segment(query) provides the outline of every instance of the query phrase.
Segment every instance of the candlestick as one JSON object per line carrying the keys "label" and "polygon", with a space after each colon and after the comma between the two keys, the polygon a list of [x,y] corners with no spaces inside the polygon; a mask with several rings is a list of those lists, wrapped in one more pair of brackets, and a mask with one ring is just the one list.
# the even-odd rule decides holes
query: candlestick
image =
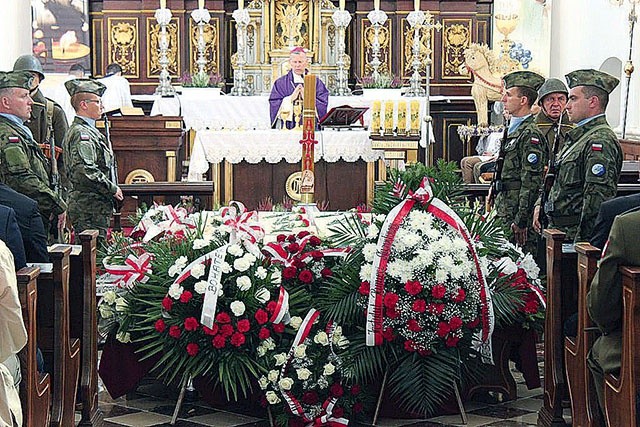
{"label": "candlestick", "polygon": [[403,100],[398,102],[398,111],[397,126],[397,130],[398,134],[405,134],[407,127],[407,102]]}
{"label": "candlestick", "polygon": [[420,9],[420,0],[414,0],[414,9],[415,11],[419,11]]}
{"label": "candlestick", "polygon": [[238,0],[238,9],[244,9],[244,0]]}
{"label": "candlestick", "polygon": [[348,67],[347,65],[350,60],[349,56],[345,53],[345,30],[352,18],[349,12],[344,9],[344,0],[341,0],[341,10],[335,10],[332,15],[332,19],[338,30],[337,39],[337,59],[336,64],[338,68],[337,73],[337,85],[335,94],[342,96],[346,96],[351,95],[351,91],[348,86]]}
{"label": "candlestick", "polygon": [[374,10],[379,10],[380,6],[380,0],[374,0]]}
{"label": "candlestick", "polygon": [[394,106],[394,101],[386,101],[384,105],[384,135],[393,135]]}
{"label": "candlestick", "polygon": [[166,9],[166,0],[160,0],[160,9]]}
{"label": "candlestick", "polygon": [[380,130],[381,118],[381,106],[382,104],[380,100],[374,100],[372,104],[372,114],[370,130],[371,134],[379,134]]}
{"label": "candlestick", "polygon": [[199,9],[203,9],[205,4],[205,0],[199,0]]}
{"label": "candlestick", "polygon": [[345,8],[345,0],[339,0],[339,8],[340,10],[344,10]]}
{"label": "candlestick", "polygon": [[420,102],[417,100],[411,100],[410,103],[410,135],[418,135],[420,130],[420,118],[419,114],[420,106]]}

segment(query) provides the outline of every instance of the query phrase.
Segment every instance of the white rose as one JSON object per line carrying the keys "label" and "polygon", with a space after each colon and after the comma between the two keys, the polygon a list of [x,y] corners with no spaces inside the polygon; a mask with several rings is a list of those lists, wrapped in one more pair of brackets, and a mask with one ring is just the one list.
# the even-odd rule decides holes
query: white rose
{"label": "white rose", "polygon": [[314,340],[314,342],[321,345],[325,346],[329,344],[328,336],[326,332],[322,331],[320,331],[315,335]]}
{"label": "white rose", "polygon": [[176,300],[179,299],[183,292],[184,288],[181,286],[177,284],[172,284],[169,288],[168,293],[170,297]]}
{"label": "white rose", "polygon": [[303,380],[303,381],[309,379],[312,373],[309,369],[305,368],[300,368],[302,369],[297,369],[296,372],[298,379]]}
{"label": "white rose", "polygon": [[279,403],[280,401],[280,397],[279,399],[275,392],[271,391],[267,391],[269,392],[266,392],[266,398],[269,403],[273,405]]}
{"label": "white rose", "polygon": [[233,244],[228,247],[227,252],[232,255],[237,257],[241,257],[243,255],[244,251],[243,251],[241,246],[237,244]]}
{"label": "white rose", "polygon": [[236,317],[243,315],[246,309],[244,303],[240,301],[235,301],[230,304],[230,308],[233,313]]}
{"label": "white rose", "polygon": [[206,247],[210,244],[210,240],[206,239],[195,239],[193,242],[193,249],[196,250],[202,249]]}
{"label": "white rose", "polygon": [[231,272],[232,270],[231,265],[225,261],[226,262],[222,262],[221,267],[221,271],[225,274],[227,274]]}
{"label": "white rose", "polygon": [[287,355],[284,353],[280,353],[275,355],[274,354],[275,362],[276,366],[280,366],[285,364],[287,360]]}
{"label": "white rose", "polygon": [[281,283],[282,278],[280,270],[275,270],[272,274],[271,278],[272,282],[272,283],[277,284]]}
{"label": "white rose", "polygon": [[259,385],[262,390],[265,390],[267,387],[269,383],[267,378],[264,376],[262,376],[259,380]]}
{"label": "white rose", "polygon": [[294,356],[297,358],[302,358],[306,356],[306,346],[305,344],[301,344],[297,346],[294,351]]}
{"label": "white rose", "polygon": [[102,299],[105,303],[109,304],[113,304],[116,301],[117,295],[114,291],[108,291],[103,295]]}
{"label": "white rose", "polygon": [[236,279],[236,284],[237,286],[240,291],[246,291],[250,289],[251,287],[251,279],[247,276],[241,276]]}
{"label": "white rose", "polygon": [[279,372],[275,370],[270,370],[267,375],[268,380],[273,383],[275,383],[277,380],[279,376]]}
{"label": "white rose", "polygon": [[298,330],[301,325],[303,320],[301,317],[297,316],[293,316],[290,320],[290,326],[296,330]]}
{"label": "white rose", "polygon": [[127,333],[122,332],[118,332],[120,333],[117,333],[116,338],[119,342],[126,343],[132,342],[131,341],[130,333],[126,332]]}
{"label": "white rose", "polygon": [[275,341],[273,340],[274,339],[270,337],[263,341],[262,345],[269,350],[274,350],[275,348]]}
{"label": "white rose", "polygon": [[283,390],[290,390],[292,387],[294,383],[293,379],[289,378],[290,377],[286,377],[281,379],[280,380],[278,383],[279,387]]}
{"label": "white rose", "polygon": [[234,261],[233,265],[234,269],[238,271],[243,272],[249,269],[251,265],[245,258],[239,258]]}
{"label": "white rose", "polygon": [[266,352],[267,352],[267,348],[266,348],[262,346],[258,346],[257,351],[258,358],[259,357],[261,357],[265,356]]}
{"label": "white rose", "polygon": [[264,267],[260,266],[256,269],[255,275],[258,279],[262,280],[266,279],[268,272]]}
{"label": "white rose", "polygon": [[205,281],[198,281],[194,286],[194,290],[199,294],[203,294],[206,292],[208,285],[209,284]]}
{"label": "white rose", "polygon": [[199,279],[205,272],[205,268],[206,268],[204,264],[196,264],[191,270],[191,276],[195,278],[195,279]]}
{"label": "white rose", "polygon": [[269,290],[265,288],[261,288],[256,292],[255,296],[258,301],[264,304],[265,303],[270,300],[271,295],[270,294]]}
{"label": "white rose", "polygon": [[324,368],[323,375],[327,376],[332,375],[335,373],[335,367],[332,363],[328,363],[324,365]]}
{"label": "white rose", "polygon": [[123,297],[120,297],[116,299],[115,304],[115,308],[117,312],[121,312],[125,310],[128,306],[128,305],[126,301]]}
{"label": "white rose", "polygon": [[107,319],[113,316],[113,311],[109,305],[105,304],[100,304],[99,307],[100,316],[104,319]]}

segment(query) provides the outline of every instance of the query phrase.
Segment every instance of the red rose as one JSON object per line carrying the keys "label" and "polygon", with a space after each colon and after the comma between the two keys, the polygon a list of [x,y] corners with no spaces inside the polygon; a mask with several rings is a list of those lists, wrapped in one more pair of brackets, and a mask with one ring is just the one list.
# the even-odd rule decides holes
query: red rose
{"label": "red rose", "polygon": [[450,327],[448,323],[444,322],[439,322],[438,324],[438,328],[436,332],[439,337],[443,337],[447,335],[450,331]]}
{"label": "red rose", "polygon": [[249,320],[247,319],[243,319],[238,321],[236,326],[238,331],[238,332],[245,333],[249,331],[251,326]]}
{"label": "red rose", "polygon": [[313,391],[309,392],[305,392],[303,395],[302,399],[303,403],[304,403],[308,405],[312,405],[316,404],[319,400],[317,393]]}
{"label": "red rose", "polygon": [[269,338],[270,336],[270,330],[264,327],[260,329],[259,334],[259,339],[264,340]]}
{"label": "red rose", "polygon": [[300,247],[298,243],[290,243],[286,248],[286,250],[290,253],[295,253],[299,251],[300,249]]}
{"label": "red rose", "polygon": [[383,338],[387,341],[392,341],[394,338],[394,333],[393,328],[389,327],[385,328],[384,327],[382,334]]}
{"label": "red rose", "polygon": [[309,270],[302,270],[298,276],[298,279],[302,282],[306,284],[312,283],[314,279],[313,273]]}
{"label": "red rose", "polygon": [[400,315],[400,313],[394,308],[387,308],[385,312],[386,316],[390,319],[395,319],[399,317]]}
{"label": "red rose", "polygon": [[337,418],[341,418],[344,414],[344,409],[341,407],[334,407],[332,413],[333,416]]}
{"label": "red rose", "polygon": [[277,235],[277,242],[281,243],[285,241],[286,240],[286,236],[284,234],[281,234]]}
{"label": "red rose", "polygon": [[445,286],[441,284],[436,284],[432,289],[431,293],[433,298],[437,299],[441,299],[445,296],[446,292],[446,290]]}
{"label": "red rose", "polygon": [[186,349],[188,355],[192,357],[197,355],[199,351],[199,347],[198,344],[194,343],[188,343]]}
{"label": "red rose", "polygon": [[317,261],[322,259],[324,256],[324,254],[320,251],[312,251],[311,254],[312,258]]}
{"label": "red rose", "polygon": [[310,224],[309,220],[307,219],[301,218],[302,224],[303,226],[308,227]]}
{"label": "red rose", "polygon": [[351,393],[351,395],[358,395],[361,391],[361,386],[358,384],[356,384],[352,386],[350,391]]}
{"label": "red rose", "polygon": [[217,334],[219,329],[219,327],[217,323],[214,323],[212,327],[213,328],[207,328],[209,327],[203,325],[203,331],[205,334],[206,335],[212,336]]}
{"label": "red rose", "polygon": [[362,281],[358,291],[361,295],[369,295],[370,291],[370,286],[369,282],[365,281]]}
{"label": "red rose", "polygon": [[244,334],[237,332],[231,336],[230,342],[233,346],[238,347],[245,343],[246,339]]}
{"label": "red rose", "polygon": [[316,236],[312,236],[309,240],[308,242],[313,246],[318,246],[322,243],[320,238],[319,238]]}
{"label": "red rose", "polygon": [[411,340],[406,340],[404,343],[404,348],[406,351],[413,352],[415,351],[414,344],[415,343]]}
{"label": "red rose", "polygon": [[223,324],[230,323],[231,319],[228,313],[222,312],[221,312],[216,315],[216,321],[219,323]]}
{"label": "red rose", "polygon": [[159,319],[155,322],[154,326],[156,331],[161,333],[165,331],[166,325],[163,319]]}
{"label": "red rose", "polygon": [[456,302],[462,302],[465,300],[466,296],[464,289],[460,288],[459,288],[457,293],[456,296],[453,297],[453,301]]}
{"label": "red rose", "polygon": [[387,292],[384,296],[383,302],[385,307],[390,308],[394,308],[398,302],[399,298],[397,294],[391,292]]}
{"label": "red rose", "polygon": [[307,265],[303,260],[299,258],[295,258],[293,262],[293,266],[300,270],[304,269],[308,266]]}
{"label": "red rose", "polygon": [[463,323],[461,318],[457,316],[453,316],[450,320],[449,322],[449,326],[452,331],[459,329],[462,325]]}
{"label": "red rose", "polygon": [[273,324],[273,328],[274,332],[279,333],[283,333],[285,329],[285,327],[284,323],[279,323],[277,324]]}
{"label": "red rose", "polygon": [[410,295],[414,296],[418,294],[422,291],[423,288],[421,284],[417,281],[413,281],[409,280],[410,281],[407,281],[404,287],[404,288]]}
{"label": "red rose", "polygon": [[537,300],[536,299],[532,299],[528,301],[527,301],[522,309],[523,312],[529,314],[536,314],[538,311],[539,304]]}
{"label": "red rose", "polygon": [[359,413],[363,411],[364,407],[364,406],[361,402],[357,402],[353,405],[353,409],[352,407],[354,413]]}
{"label": "red rose", "polygon": [[174,325],[169,328],[169,335],[173,338],[178,339],[180,336],[181,335],[181,331],[179,327]]}
{"label": "red rose", "polygon": [[295,278],[297,274],[297,270],[296,267],[287,267],[283,270],[282,275],[282,277],[287,280],[289,280]]}
{"label": "red rose", "polygon": [[212,345],[217,349],[221,349],[225,347],[226,345],[226,339],[224,336],[220,335],[216,335],[212,340]]}
{"label": "red rose", "polygon": [[184,324],[184,329],[187,331],[194,331],[198,329],[199,323],[197,319],[193,317],[189,317],[185,319]]}
{"label": "red rose", "polygon": [[291,234],[293,235],[289,235],[286,240],[290,242],[295,242],[296,240],[296,239],[295,235]]}
{"label": "red rose", "polygon": [[407,326],[410,331],[415,332],[419,332],[423,329],[422,328],[417,321],[418,320],[412,319],[411,319],[407,322]]}
{"label": "red rose", "polygon": [[192,298],[193,294],[189,291],[185,291],[181,294],[180,298],[180,302],[187,304]]}
{"label": "red rose", "polygon": [[171,311],[173,303],[173,301],[172,299],[168,297],[164,297],[162,301],[162,307],[167,311]]}
{"label": "red rose", "polygon": [[326,267],[322,269],[320,273],[323,278],[327,278],[332,276],[333,274],[332,270],[330,268]]}
{"label": "red rose", "polygon": [[269,316],[267,312],[266,311],[262,309],[258,309],[255,314],[254,317],[258,324],[261,325],[265,324],[268,320]]}
{"label": "red rose", "polygon": [[329,390],[331,395],[334,397],[340,397],[344,394],[344,390],[340,383],[336,382],[331,385]]}
{"label": "red rose", "polygon": [[426,308],[426,303],[424,299],[417,299],[412,305],[413,312],[414,311],[418,313],[422,313],[425,312]]}
{"label": "red rose", "polygon": [[304,230],[302,231],[301,231],[297,234],[297,238],[300,239],[301,239],[311,234],[309,233],[311,232]]}
{"label": "red rose", "polygon": [[225,324],[221,326],[220,330],[220,334],[225,337],[228,337],[232,335],[234,331],[234,329],[232,325],[228,324]]}
{"label": "red rose", "polygon": [[449,347],[456,347],[459,341],[459,338],[456,336],[449,336],[446,340],[446,346]]}

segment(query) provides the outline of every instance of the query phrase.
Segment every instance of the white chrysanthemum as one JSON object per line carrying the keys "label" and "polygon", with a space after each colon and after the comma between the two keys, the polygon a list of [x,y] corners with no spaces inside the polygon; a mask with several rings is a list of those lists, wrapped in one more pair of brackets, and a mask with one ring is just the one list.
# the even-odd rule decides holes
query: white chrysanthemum
{"label": "white chrysanthemum", "polygon": [[523,268],[526,274],[527,278],[534,280],[538,279],[540,271],[540,269],[530,253],[526,253],[528,254],[520,262],[520,267]]}
{"label": "white chrysanthemum", "polygon": [[274,354],[275,364],[277,366],[281,366],[285,364],[287,360],[287,354],[285,353],[280,353],[275,355]]}
{"label": "white chrysanthemum", "polygon": [[366,281],[370,280],[371,278],[371,274],[373,266],[372,265],[367,263],[362,265],[360,271],[359,276],[361,280]]}
{"label": "white chrysanthemum", "polygon": [[494,263],[498,270],[505,274],[505,275],[509,275],[513,274],[517,272],[518,268],[515,262],[510,259],[512,258],[507,257],[503,257]]}
{"label": "white chrysanthemum", "polygon": [[318,331],[313,340],[314,342],[323,346],[327,346],[329,343],[328,337],[327,333],[323,331]]}
{"label": "white chrysanthemum", "polygon": [[251,279],[247,276],[241,276],[236,279],[236,284],[239,290],[242,291],[246,291],[250,289],[252,284]]}
{"label": "white chrysanthemum", "polygon": [[298,330],[301,325],[303,320],[301,317],[297,316],[293,316],[290,320],[290,325],[294,330]]}
{"label": "white chrysanthemum", "polygon": [[438,268],[436,271],[435,275],[434,279],[435,277],[436,282],[437,282],[441,283],[446,281],[448,277],[448,271],[443,269]]}
{"label": "white chrysanthemum", "polygon": [[270,370],[267,375],[268,380],[273,383],[276,383],[279,377],[279,372],[276,370]]}
{"label": "white chrysanthemum", "polygon": [[414,265],[411,261],[407,260],[400,259],[396,259],[388,265],[387,274],[393,277],[398,279],[399,281],[404,282],[413,278]]}
{"label": "white chrysanthemum", "polygon": [[279,380],[278,384],[281,389],[287,391],[291,389],[294,383],[294,379],[287,377],[286,377]]}
{"label": "white chrysanthemum", "polygon": [[227,249],[227,252],[232,255],[237,257],[241,257],[244,253],[244,252],[242,248],[239,244],[232,244],[234,245],[230,245]]}
{"label": "white chrysanthemum", "polygon": [[434,256],[434,252],[430,249],[418,249],[416,252],[416,258],[414,258],[414,261],[423,267],[426,266],[430,266],[433,262]]}
{"label": "white chrysanthemum", "polygon": [[366,262],[372,262],[374,258],[376,251],[377,245],[374,243],[368,243],[364,245],[363,250],[363,254]]}
{"label": "white chrysanthemum", "polygon": [[173,284],[168,288],[168,293],[170,297],[176,300],[179,299],[182,294],[184,290],[184,289],[181,285],[177,284]]}
{"label": "white chrysanthemum", "polygon": [[454,260],[453,260],[452,256],[447,254],[441,257],[438,262],[438,267],[446,270],[450,272],[455,268]]}
{"label": "white chrysanthemum", "polygon": [[204,264],[200,263],[201,264],[196,264],[191,270],[191,276],[195,278],[196,279],[198,279],[204,275],[206,267]]}
{"label": "white chrysanthemum", "polygon": [[262,376],[259,380],[258,382],[261,389],[264,390],[268,387],[269,382],[267,378],[264,376]]}
{"label": "white chrysanthemum", "polygon": [[376,215],[375,216],[375,221],[381,223],[385,222],[386,216],[385,214],[378,214]]}
{"label": "white chrysanthemum", "polygon": [[242,316],[245,312],[246,308],[244,303],[241,301],[236,301],[238,300],[234,301],[230,304],[230,308],[233,313],[236,317]]}
{"label": "white chrysanthemum", "polygon": [[441,232],[436,228],[434,227],[430,227],[432,228],[428,228],[423,231],[426,237],[432,240],[436,240],[437,239],[441,236]]}
{"label": "white chrysanthemum", "polygon": [[329,375],[333,375],[335,372],[335,366],[331,363],[330,362],[324,365],[323,375],[327,376]]}
{"label": "white chrysanthemum", "polygon": [[309,369],[305,368],[298,368],[300,369],[296,369],[296,372],[298,379],[303,381],[309,379],[312,373]]}
{"label": "white chrysanthemum", "polygon": [[210,244],[210,240],[206,239],[202,238],[204,239],[195,239],[193,242],[193,249],[196,250],[202,249],[206,247]]}
{"label": "white chrysanthemum", "polygon": [[432,219],[431,215],[426,212],[418,210],[414,210],[410,212],[409,221],[409,228],[419,231],[423,231],[423,232],[432,228]]}
{"label": "white chrysanthemum", "polygon": [[203,294],[206,292],[208,285],[209,284],[205,281],[198,281],[194,286],[194,290],[199,294]]}
{"label": "white chrysanthemum", "polygon": [[243,258],[239,258],[235,260],[234,261],[233,266],[235,270],[242,272],[243,272],[249,269],[252,265],[247,259]]}
{"label": "white chrysanthemum", "polygon": [[269,290],[265,288],[260,288],[255,294],[256,299],[260,302],[264,304],[265,303],[269,300],[271,296]]}
{"label": "white chrysanthemum", "polygon": [[373,223],[368,227],[367,234],[367,238],[372,239],[377,238],[379,231],[378,227],[374,224]]}
{"label": "white chrysanthemum", "polygon": [[112,304],[115,303],[117,296],[117,294],[113,291],[108,291],[103,294],[102,301],[103,301],[108,304]]}
{"label": "white chrysanthemum", "polygon": [[256,269],[256,270],[254,274],[258,279],[262,280],[266,279],[268,272],[264,267],[260,266]]}
{"label": "white chrysanthemum", "polygon": [[251,264],[255,263],[257,259],[256,256],[249,252],[247,252],[243,257],[245,260]]}

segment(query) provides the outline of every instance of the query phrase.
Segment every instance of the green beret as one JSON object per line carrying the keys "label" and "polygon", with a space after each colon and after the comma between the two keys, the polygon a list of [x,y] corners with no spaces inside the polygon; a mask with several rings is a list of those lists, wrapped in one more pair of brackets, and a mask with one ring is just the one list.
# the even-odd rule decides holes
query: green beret
{"label": "green beret", "polygon": [[34,78],[29,71],[13,71],[11,72],[0,72],[0,88],[21,88],[29,90],[31,89],[32,83]]}
{"label": "green beret", "polygon": [[575,70],[565,76],[570,89],[579,86],[594,86],[599,88],[610,94],[619,84],[619,79],[607,73],[592,69]]}
{"label": "green beret", "polygon": [[537,92],[540,87],[542,86],[545,81],[544,77],[536,73],[529,71],[514,71],[504,76],[503,79],[505,85],[505,89],[508,89],[512,87],[526,87],[531,89]]}
{"label": "green beret", "polygon": [[87,79],[84,78],[80,79],[75,79],[69,80],[65,82],[65,86],[70,96],[73,96],[77,94],[82,92],[94,94],[101,97],[106,89],[105,85],[98,81],[93,79]]}

